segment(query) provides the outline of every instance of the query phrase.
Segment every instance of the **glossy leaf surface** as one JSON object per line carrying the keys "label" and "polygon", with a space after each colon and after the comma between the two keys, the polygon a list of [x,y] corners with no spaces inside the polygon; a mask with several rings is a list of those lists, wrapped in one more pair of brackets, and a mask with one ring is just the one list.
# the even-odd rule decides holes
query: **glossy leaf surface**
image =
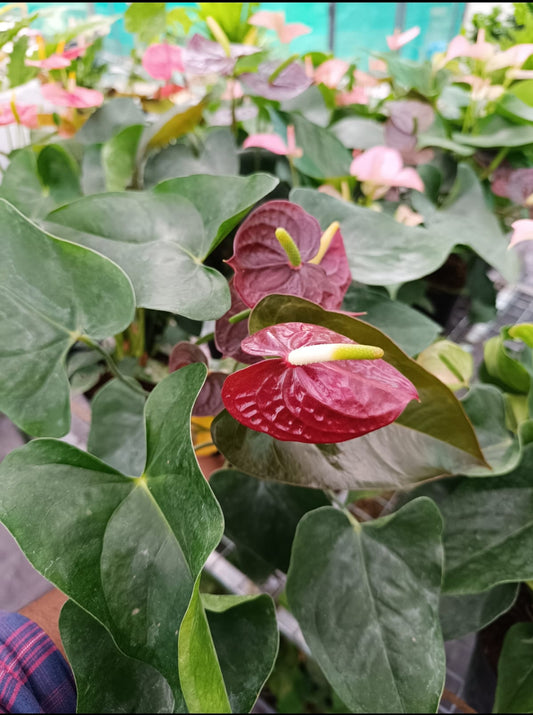
{"label": "glossy leaf surface", "polygon": [[389,285],[414,280],[434,271],[443,263],[455,245],[462,244],[470,247],[490,264],[496,267],[509,280],[514,280],[517,273],[517,260],[507,250],[508,240],[501,232],[495,218],[486,206],[479,183],[471,169],[461,164],[458,170],[458,198],[443,209],[438,209],[420,193],[413,194],[414,208],[423,216],[427,227],[409,227],[398,223],[391,216],[330,197],[310,189],[294,189],[289,197],[318,219],[323,230],[334,220],[339,220],[352,274],[354,280],[371,285]]}
{"label": "glossy leaf surface", "polygon": [[444,640],[452,640],[461,638],[471,633],[475,633],[491,623],[502,614],[509,610],[516,599],[518,588],[517,584],[502,584],[480,594],[456,595],[442,594],[439,607],[440,617]]}
{"label": "glossy leaf surface", "polygon": [[247,564],[255,569],[253,577],[264,579],[276,568],[284,572],[288,569],[292,544],[298,521],[310,510],[329,505],[328,499],[319,491],[299,488],[289,485],[261,480],[233,469],[222,469],[210,476],[210,485],[222,508],[225,519],[225,532],[236,546],[240,565],[248,573]]}
{"label": "glossy leaf surface", "polygon": [[77,712],[90,713],[142,713],[146,712],[161,713],[174,713],[174,697],[166,680],[155,668],[123,654],[116,646],[108,631],[92,616],[69,599],[62,609],[59,622],[62,642],[70,664],[75,674],[77,693]]}
{"label": "glossy leaf surface", "polygon": [[385,144],[384,132],[382,124],[374,120],[358,117],[346,117],[331,125],[330,130],[344,146],[350,149],[358,149],[365,150],[373,146]]}
{"label": "glossy leaf surface", "polygon": [[76,139],[86,144],[100,144],[106,142],[123,130],[133,125],[143,124],[146,120],[145,114],[137,105],[133,99],[122,97],[116,97],[108,100],[92,114],[76,135]]}
{"label": "glossy leaf surface", "polygon": [[138,145],[143,128],[143,124],[136,124],[122,130],[102,146],[102,161],[106,184],[107,191],[121,191],[127,188],[130,184],[135,168],[135,158]]}
{"label": "glossy leaf surface", "polygon": [[145,423],[144,414],[145,398],[117,380],[112,380],[104,385],[96,394],[91,403],[91,424],[87,447],[88,451],[124,474],[136,476],[141,474],[145,463],[146,455]]}
{"label": "glossy leaf surface", "polygon": [[294,122],[297,146],[303,149],[303,157],[295,159],[294,163],[297,169],[308,176],[318,179],[347,178],[350,174],[350,166],[351,158],[350,154],[337,138],[328,130],[318,126],[295,113],[291,118],[291,122]]}
{"label": "glossy leaf surface", "polygon": [[441,332],[441,327],[432,320],[420,312],[399,301],[392,301],[384,289],[352,283],[344,298],[342,309],[349,312],[364,312],[365,314],[361,316],[361,320],[376,327],[385,333],[405,352],[411,356],[416,355],[433,342]]}
{"label": "glossy leaf surface", "polygon": [[271,671],[276,657],[278,646],[278,633],[274,603],[269,595],[242,596],[199,594],[196,590],[180,631],[180,675],[190,712],[249,712]]}
{"label": "glossy leaf surface", "polygon": [[205,232],[200,214],[186,198],[148,193],[114,193],[85,197],[48,215],[46,225],[51,231],[75,242],[97,250],[118,263],[131,278],[135,291],[138,306],[177,313],[198,320],[217,318],[229,308],[229,291],[225,279],[217,271],[202,264],[210,249],[210,241]]}
{"label": "glossy leaf surface", "polygon": [[[220,509],[198,466],[190,440],[190,419],[192,406],[205,379],[206,369],[204,365],[191,365],[170,375],[153,390],[146,405],[147,461],[141,478],[128,478],[98,459],[62,442],[54,440],[37,440],[10,454],[0,465],[1,494],[0,518],[13,534],[33,565],[54,584],[107,628],[123,654],[153,666],[167,679],[173,691],[178,711],[183,711],[184,703],[178,676],[178,629],[189,605],[196,580],[208,556],[222,535],[223,521]],[[183,509],[183,492],[187,494],[187,510]],[[38,516],[47,513],[46,522]]]}
{"label": "glossy leaf surface", "polygon": [[126,275],[115,264],[87,249],[55,238],[43,232],[5,201],[0,200],[1,247],[2,259],[0,270],[0,298],[1,310],[5,317],[0,330],[0,407],[18,426],[33,436],[63,436],[70,428],[69,385],[65,365],[65,358],[70,347],[84,334],[94,339],[101,339],[125,330],[133,318],[134,303],[131,284]]}
{"label": "glossy leaf surface", "polygon": [[287,583],[288,601],[314,657],[346,706],[353,712],[436,712],[444,683],[445,658],[438,616],[438,607],[442,564],[441,519],[435,506],[428,499],[418,499],[391,516],[354,526],[342,512],[328,507],[305,515],[297,528]]}
{"label": "glossy leaf surface", "polygon": [[247,177],[202,175],[189,176],[172,179],[161,183],[154,190],[156,195],[166,194],[178,195],[187,199],[191,202],[202,217],[208,243],[208,252],[212,251],[230,232],[257,202],[273,191],[279,182],[275,177],[259,173]]}
{"label": "glossy leaf surface", "polygon": [[498,664],[498,682],[496,692],[496,699],[493,713],[499,713],[513,712],[518,713],[528,713],[533,711],[533,623],[517,623],[510,628],[506,635]]}
{"label": "glossy leaf surface", "polygon": [[533,579],[533,564],[531,558],[533,546],[533,445],[529,444],[524,447],[520,464],[515,470],[504,476],[479,480],[465,480],[439,505],[445,521],[444,540],[446,555],[446,565],[444,588],[447,593],[458,594],[478,593],[501,583]]}

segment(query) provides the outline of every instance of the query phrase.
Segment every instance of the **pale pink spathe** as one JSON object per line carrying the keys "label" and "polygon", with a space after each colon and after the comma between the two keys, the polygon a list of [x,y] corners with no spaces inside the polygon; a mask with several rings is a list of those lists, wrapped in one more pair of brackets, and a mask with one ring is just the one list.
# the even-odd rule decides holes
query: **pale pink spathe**
{"label": "pale pink spathe", "polygon": [[356,156],[351,164],[350,173],[360,181],[375,188],[370,192],[377,198],[375,187],[398,187],[411,188],[423,192],[424,186],[422,180],[415,170],[411,168],[404,168],[401,154],[395,149],[383,146],[375,146]]}
{"label": "pale pink spathe", "polygon": [[42,85],[41,91],[44,98],[57,106],[61,106],[79,109],[97,107],[103,103],[104,97],[102,93],[96,90],[75,86],[67,90],[57,83],[49,83]]}
{"label": "pale pink spathe", "polygon": [[331,89],[337,89],[340,82],[348,70],[350,65],[349,63],[343,60],[333,58],[324,62],[315,70],[313,79],[316,84],[322,84]]}
{"label": "pale pink spathe", "polygon": [[288,156],[292,158],[300,158],[303,154],[302,149],[297,147],[295,141],[295,137],[294,126],[290,125],[287,128],[287,145],[277,134],[269,133],[262,133],[251,135],[244,141],[243,148],[263,148],[277,155]]}
{"label": "pale pink spathe", "polygon": [[386,36],[387,45],[391,51],[396,51],[417,37],[420,33],[420,27],[415,26],[403,32],[395,30],[393,36]]}
{"label": "pale pink spathe", "polygon": [[510,248],[523,241],[533,240],[533,220],[527,219],[521,219],[512,223],[513,232],[509,246]]}
{"label": "pale pink spathe", "polygon": [[13,107],[9,104],[0,105],[0,126],[4,126],[19,123],[29,128],[34,129],[38,128],[39,124],[38,115],[38,109],[37,105],[19,105],[15,107],[18,119],[13,112]]}
{"label": "pale pink spathe", "polygon": [[297,37],[307,34],[311,32],[311,28],[301,23],[285,23],[285,13],[265,10],[260,10],[250,17],[248,23],[255,26],[273,30],[277,33],[279,39],[283,44],[287,44]]}
{"label": "pale pink spathe", "polygon": [[184,68],[182,57],[182,50],[178,46],[162,43],[160,44],[154,44],[148,47],[143,56],[142,63],[144,69],[152,78],[167,81],[170,80],[174,71],[183,72]]}

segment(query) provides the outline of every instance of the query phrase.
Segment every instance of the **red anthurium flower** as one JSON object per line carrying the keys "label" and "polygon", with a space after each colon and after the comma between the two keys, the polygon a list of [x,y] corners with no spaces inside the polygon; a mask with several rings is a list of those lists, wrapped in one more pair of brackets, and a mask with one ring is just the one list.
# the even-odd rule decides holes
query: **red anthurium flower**
{"label": "red anthurium flower", "polygon": [[[209,372],[205,383],[200,392],[193,408],[192,415],[200,417],[213,416],[219,413],[224,407],[222,402],[221,393],[221,389],[226,377],[226,373],[216,372]],[[173,372],[187,365],[198,362],[208,365],[208,361],[200,347],[188,342],[180,342],[174,346],[169,358],[169,372]]]}
{"label": "red anthurium flower", "polygon": [[265,296],[274,293],[299,296],[319,304],[327,309],[339,308],[351,281],[351,275],[338,223],[334,223],[322,234],[319,222],[299,206],[283,199],[265,203],[250,214],[238,230],[234,242],[234,254],[228,262],[235,271],[234,282],[235,288],[246,305],[251,308]]}
{"label": "red anthurium flower", "polygon": [[251,354],[273,357],[239,371],[227,377],[222,390],[222,399],[227,410],[238,421],[253,430],[266,433],[279,440],[309,443],[335,443],[355,438],[391,423],[399,416],[410,401],[419,398],[415,386],[395,368],[381,359],[384,351],[374,346],[363,346],[326,328],[309,324],[293,322],[273,326],[261,330],[243,341],[242,348]]}
{"label": "red anthurium flower", "polygon": [[[239,79],[246,85],[252,94],[276,101],[284,101],[294,98],[310,87],[312,83],[312,79],[308,77],[304,69],[300,64],[293,62],[284,67],[277,62],[267,62],[260,65],[256,73],[243,73]],[[277,74],[280,67],[282,67],[281,71]]]}
{"label": "red anthurium flower", "polygon": [[184,68],[182,57],[182,49],[178,46],[162,43],[149,46],[145,52],[142,59],[142,66],[151,77],[166,81],[170,80],[174,71],[183,72]]}

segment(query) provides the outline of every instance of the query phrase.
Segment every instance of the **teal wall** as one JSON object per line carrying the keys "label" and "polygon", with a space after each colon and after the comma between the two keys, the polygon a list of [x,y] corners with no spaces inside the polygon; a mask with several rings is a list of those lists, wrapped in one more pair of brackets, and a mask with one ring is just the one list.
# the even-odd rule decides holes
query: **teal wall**
{"label": "teal wall", "polygon": [[[413,59],[425,59],[437,51],[442,51],[451,38],[459,32],[466,3],[349,3],[335,3],[335,18],[334,49],[336,56],[348,59],[359,59],[361,65],[366,66],[369,51],[387,51],[385,36],[392,33],[397,22],[403,20],[403,28],[420,25],[422,34],[402,50],[403,56]],[[291,52],[302,52],[313,50],[328,51],[330,27],[330,3],[322,2],[298,3],[266,3],[260,3],[263,9],[285,11],[288,22],[302,22],[312,27],[312,34],[298,38],[291,43]],[[91,9],[97,14],[114,15],[123,15],[129,3],[97,3],[61,3],[69,15],[80,19],[87,16]],[[128,54],[133,45],[133,37],[125,31],[123,20],[115,22],[106,41],[106,49],[115,54]],[[44,10],[42,24],[58,23],[57,10],[59,5],[48,3],[29,3],[29,11]],[[168,3],[168,7],[185,6],[194,6],[196,3]]]}

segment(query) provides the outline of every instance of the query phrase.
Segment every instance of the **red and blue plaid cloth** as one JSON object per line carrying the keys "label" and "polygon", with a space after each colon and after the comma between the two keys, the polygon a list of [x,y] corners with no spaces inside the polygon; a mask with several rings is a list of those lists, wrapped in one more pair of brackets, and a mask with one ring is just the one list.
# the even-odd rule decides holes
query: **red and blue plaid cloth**
{"label": "red and blue plaid cloth", "polygon": [[76,713],[76,692],[72,673],[66,661],[49,637],[37,624],[20,614],[0,611],[0,713]]}

